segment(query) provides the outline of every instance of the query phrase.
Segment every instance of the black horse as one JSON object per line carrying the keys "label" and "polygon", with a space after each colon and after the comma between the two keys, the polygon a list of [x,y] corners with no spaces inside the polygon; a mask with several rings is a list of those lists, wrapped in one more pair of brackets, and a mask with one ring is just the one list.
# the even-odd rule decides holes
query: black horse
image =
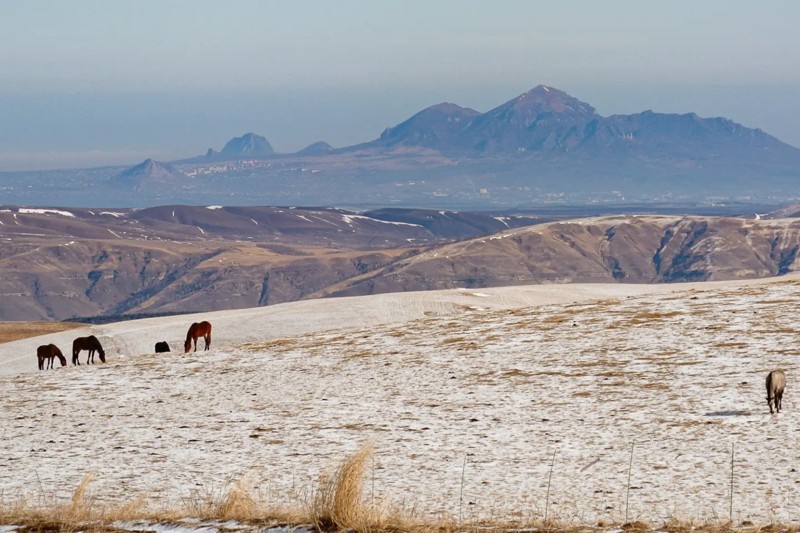
{"label": "black horse", "polygon": [[39,370],[53,368],[55,358],[57,357],[61,363],[61,366],[66,366],[67,362],[65,357],[57,346],[53,344],[39,346],[37,349],[37,355]]}
{"label": "black horse", "polygon": [[155,345],[155,353],[164,353],[169,352],[171,351],[167,342],[165,341],[160,341],[162,342],[157,342]]}
{"label": "black horse", "polygon": [[94,363],[94,355],[96,351],[99,353],[100,362],[106,363],[105,353],[98,339],[93,335],[86,337],[81,337],[77,338],[73,341],[72,356],[72,361],[73,365],[80,365],[78,358],[80,351],[84,350],[88,350],[89,352],[86,363]]}

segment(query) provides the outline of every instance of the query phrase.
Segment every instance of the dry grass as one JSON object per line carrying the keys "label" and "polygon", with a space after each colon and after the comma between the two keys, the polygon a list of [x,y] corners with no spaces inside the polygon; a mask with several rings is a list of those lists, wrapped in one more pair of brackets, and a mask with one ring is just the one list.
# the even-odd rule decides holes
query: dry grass
{"label": "dry grass", "polygon": [[364,446],[356,453],[344,461],[331,478],[321,480],[319,489],[315,496],[310,514],[314,517],[313,522],[321,530],[337,529],[352,529],[363,530],[363,526],[370,522],[371,512],[364,504],[362,490],[364,470],[372,454],[372,446]]}
{"label": "dry grass", "polygon": [[176,507],[165,509],[150,508],[142,498],[117,506],[101,506],[90,491],[93,475],[86,476],[74,492],[69,502],[58,504],[54,498],[41,495],[35,502],[25,497],[8,502],[0,492],[0,525],[11,524],[35,531],[98,531],[119,530],[112,524],[120,522],[143,521],[155,523],[175,523],[187,518],[205,520],[230,520],[242,523],[262,526],[277,525],[311,525],[320,531],[429,531],[440,530],[441,523],[430,524],[414,519],[414,512],[404,512],[384,504],[366,501],[363,492],[364,474],[372,458],[372,446],[366,445],[345,460],[331,476],[322,479],[316,492],[309,498],[304,494],[297,495],[297,505],[274,506],[244,480],[232,481],[223,491],[208,493],[193,492]]}
{"label": "dry grass", "polygon": [[[365,473],[372,460],[372,445],[366,445],[344,461],[331,476],[324,477],[312,498],[297,494],[303,504],[293,507],[274,507],[244,480],[238,480],[219,493],[192,493],[178,508],[152,509],[140,498],[124,504],[106,507],[99,505],[90,490],[93,475],[86,476],[76,489],[68,503],[60,504],[41,496],[36,504],[24,499],[8,502],[0,491],[0,525],[16,525],[23,531],[124,531],[123,522],[142,522],[146,524],[179,525],[201,529],[204,521],[225,520],[261,528],[273,526],[305,527],[320,531],[351,531],[361,533],[453,533],[473,531],[505,533],[533,532],[562,533],[592,533],[621,530],[626,533],[646,533],[658,531],[676,533],[798,533],[800,526],[781,524],[755,525],[749,522],[737,524],[725,520],[698,522],[673,518],[660,525],[639,521],[622,524],[616,523],[576,524],[574,520],[561,521],[549,519],[545,524],[541,519],[523,518],[519,521],[499,521],[488,519],[460,522],[453,517],[420,519],[413,510],[395,508],[385,502],[366,501],[363,488]],[[182,523],[185,519],[200,520],[188,524]],[[528,514],[519,512],[514,514],[522,517]]]}
{"label": "dry grass", "polygon": [[60,332],[85,326],[84,324],[67,322],[0,322],[0,343],[5,343],[41,335]]}

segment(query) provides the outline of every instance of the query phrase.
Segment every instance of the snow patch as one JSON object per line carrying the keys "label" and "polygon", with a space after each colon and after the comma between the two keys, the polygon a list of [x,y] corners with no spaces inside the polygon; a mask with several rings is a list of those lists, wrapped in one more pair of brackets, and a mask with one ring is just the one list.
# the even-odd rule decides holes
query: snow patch
{"label": "snow patch", "polygon": [[206,206],[206,209],[212,210],[216,210],[223,209],[223,206],[215,205],[211,205],[213,206]]}
{"label": "snow patch", "polygon": [[125,215],[124,213],[107,211],[104,211],[99,213],[101,216],[104,215],[115,217],[115,218],[124,217]]}
{"label": "snow patch", "polygon": [[405,226],[417,227],[421,228],[424,227],[419,224],[408,223],[395,221],[388,221],[384,220],[361,215],[348,215],[342,214],[341,216],[346,223],[350,225],[353,220],[364,220],[378,223],[394,225]]}
{"label": "snow patch", "polygon": [[482,297],[490,297],[490,295],[485,293],[478,292],[474,292],[467,288],[458,288],[457,290],[462,292],[467,295],[471,296]]}
{"label": "snow patch", "polygon": [[68,217],[76,218],[73,213],[67,211],[52,209],[43,209],[25,208],[21,208],[17,211],[20,213],[27,214],[56,214]]}

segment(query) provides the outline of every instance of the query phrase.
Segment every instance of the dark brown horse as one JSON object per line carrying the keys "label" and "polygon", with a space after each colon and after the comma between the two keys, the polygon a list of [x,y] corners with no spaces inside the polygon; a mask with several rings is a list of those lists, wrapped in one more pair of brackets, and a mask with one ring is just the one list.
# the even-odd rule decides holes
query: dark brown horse
{"label": "dark brown horse", "polygon": [[55,358],[58,357],[61,363],[61,366],[67,366],[67,360],[57,346],[53,344],[42,345],[37,348],[37,357],[39,370],[45,370],[45,360],[47,360],[47,369],[53,368]]}
{"label": "dark brown horse", "polygon": [[781,370],[774,370],[769,373],[766,379],[767,399],[771,415],[773,412],[773,404],[774,404],[776,412],[780,412],[782,405],[782,398],[785,386],[785,373]]}
{"label": "dark brown horse", "polygon": [[101,362],[106,363],[105,353],[98,339],[93,335],[86,337],[81,337],[77,338],[73,341],[72,352],[72,361],[73,365],[80,365],[78,358],[80,351],[84,350],[88,350],[89,352],[86,363],[94,363],[94,357],[95,351],[97,351]]}
{"label": "dark brown horse", "polygon": [[185,343],[185,353],[187,353],[191,350],[192,342],[194,342],[194,351],[197,351],[197,339],[204,336],[205,342],[205,350],[210,349],[211,337],[211,333],[212,325],[207,321],[203,321],[198,323],[193,323],[188,330]]}
{"label": "dark brown horse", "polygon": [[160,341],[155,344],[155,353],[163,353],[170,352],[169,344],[165,341]]}

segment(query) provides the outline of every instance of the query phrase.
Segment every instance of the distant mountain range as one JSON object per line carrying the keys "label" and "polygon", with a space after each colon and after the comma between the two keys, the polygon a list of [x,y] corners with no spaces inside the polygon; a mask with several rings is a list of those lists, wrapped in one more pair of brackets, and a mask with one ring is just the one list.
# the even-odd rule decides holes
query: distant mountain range
{"label": "distant mountain range", "polygon": [[702,118],[694,114],[665,114],[648,111],[630,115],[602,116],[590,105],[554,88],[541,85],[484,113],[448,102],[428,107],[369,142],[336,149],[321,141],[292,154],[277,154],[265,137],[252,133],[231,139],[220,151],[210,149],[203,155],[170,163],[146,162],[129,169],[119,168],[0,174],[0,185],[8,203],[51,202],[51,195],[39,193],[55,186],[67,204],[90,200],[103,205],[139,206],[160,203],[220,203],[224,204],[389,206],[469,208],[507,208],[549,204],[609,204],[631,202],[712,203],[736,201],[780,204],[800,197],[800,151],[757,129],[751,129],[723,118]]}
{"label": "distant mountain range", "polygon": [[655,113],[651,111],[630,115],[599,116],[593,107],[556,89],[541,85],[483,114],[454,104],[441,104],[427,108],[399,125],[388,129],[370,146],[421,146],[461,157],[479,157],[489,154],[509,156],[533,157],[544,154],[586,153],[595,157],[646,156],[699,158],[720,155],[735,149],[768,151],[776,155],[787,154],[796,157],[799,151],[756,129],[746,128],[729,120],[720,118],[704,119],[693,113],[681,115]]}

